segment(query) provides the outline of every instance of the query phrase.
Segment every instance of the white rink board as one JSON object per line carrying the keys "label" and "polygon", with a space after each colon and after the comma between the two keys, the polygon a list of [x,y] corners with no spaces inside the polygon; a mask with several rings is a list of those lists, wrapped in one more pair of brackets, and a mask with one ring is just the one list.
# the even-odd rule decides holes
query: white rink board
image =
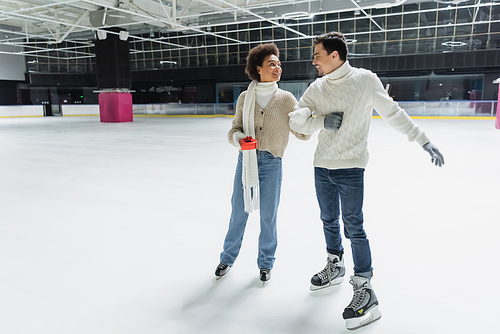
{"label": "white rink board", "polygon": [[63,105],[62,106],[62,112],[63,116],[96,116],[100,114],[99,111],[99,105],[97,104],[65,104]]}
{"label": "white rink board", "polygon": [[44,114],[42,105],[15,105],[13,106],[0,106],[0,117],[24,117],[43,116]]}

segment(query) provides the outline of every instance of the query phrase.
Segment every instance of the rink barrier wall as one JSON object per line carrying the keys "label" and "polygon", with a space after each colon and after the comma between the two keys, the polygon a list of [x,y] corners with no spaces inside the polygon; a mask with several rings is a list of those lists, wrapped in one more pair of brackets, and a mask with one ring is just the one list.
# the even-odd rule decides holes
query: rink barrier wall
{"label": "rink barrier wall", "polygon": [[[411,101],[397,102],[407,112],[410,117],[417,119],[427,118],[432,119],[495,119],[496,112],[498,101]],[[133,105],[133,115],[138,116],[161,117],[233,117],[235,110],[235,103],[219,104],[191,104],[165,103],[163,104],[137,104]],[[44,113],[42,105],[35,105],[31,106],[23,105],[19,106],[0,106],[0,118],[23,117],[42,117]],[[60,109],[63,116],[99,116],[99,104],[62,104]],[[381,117],[373,110],[374,119]]]}
{"label": "rink barrier wall", "polygon": [[24,117],[44,117],[44,110],[42,105],[15,105],[13,106],[0,106],[0,118]]}
{"label": "rink barrier wall", "polygon": [[97,104],[66,104],[61,107],[63,117],[64,116],[98,116],[100,115],[99,110],[99,105]]}

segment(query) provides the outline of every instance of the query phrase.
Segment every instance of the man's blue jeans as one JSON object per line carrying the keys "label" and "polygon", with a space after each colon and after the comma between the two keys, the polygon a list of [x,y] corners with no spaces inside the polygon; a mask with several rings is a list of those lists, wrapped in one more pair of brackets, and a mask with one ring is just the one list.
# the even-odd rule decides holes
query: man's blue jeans
{"label": "man's blue jeans", "polygon": [[[270,153],[266,151],[257,151],[257,155],[259,178],[260,204],[260,232],[258,244],[258,254],[257,263],[259,268],[265,268],[272,269],[274,264],[275,259],[274,255],[277,247],[277,214],[280,196],[282,177],[282,159],[279,157],[275,157]],[[241,246],[248,217],[248,213],[244,211],[243,187],[241,179],[242,171],[242,152],[239,153],[234,182],[232,200],[232,211],[228,228],[223,247],[223,251],[220,256],[220,261],[228,265],[232,266],[238,256]]]}
{"label": "man's blue jeans", "polygon": [[350,239],[354,265],[354,272],[363,276],[371,276],[372,266],[371,253],[368,239],[363,227],[363,213],[362,209],[363,205],[364,189],[364,168],[337,169],[333,170],[323,168],[315,167],[315,182],[317,199],[319,204],[328,253],[339,255],[343,250],[339,219],[341,213],[344,226],[344,233],[346,238]]}

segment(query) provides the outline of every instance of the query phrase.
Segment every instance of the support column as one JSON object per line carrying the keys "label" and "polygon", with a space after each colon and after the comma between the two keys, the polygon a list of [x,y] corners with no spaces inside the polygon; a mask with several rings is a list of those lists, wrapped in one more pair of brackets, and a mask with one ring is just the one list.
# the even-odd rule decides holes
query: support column
{"label": "support column", "polygon": [[133,122],[133,109],[131,91],[131,81],[129,55],[128,33],[124,30],[119,28],[112,28],[105,31],[98,31],[98,38],[95,42],[95,49],[97,68],[97,77],[98,85],[100,118],[101,122]]}

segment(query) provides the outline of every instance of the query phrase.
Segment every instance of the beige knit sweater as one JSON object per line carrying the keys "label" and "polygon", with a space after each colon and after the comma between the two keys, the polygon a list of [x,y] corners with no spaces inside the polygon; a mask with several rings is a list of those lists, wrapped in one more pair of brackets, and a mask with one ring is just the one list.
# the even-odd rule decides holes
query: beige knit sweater
{"label": "beige knit sweater", "polygon": [[[258,150],[262,150],[267,151],[274,155],[282,158],[289,140],[289,133],[292,132],[294,136],[301,140],[307,140],[311,136],[298,133],[290,129],[288,113],[292,112],[297,102],[295,98],[290,92],[278,89],[270,100],[265,109],[262,109],[256,101],[255,106],[254,124],[255,126],[255,136],[258,142]],[[243,126],[242,122],[243,116],[243,107],[246,90],[240,94],[237,102],[236,113],[230,130],[228,134],[228,142],[236,147],[240,147],[238,140],[247,136],[243,132]]]}

